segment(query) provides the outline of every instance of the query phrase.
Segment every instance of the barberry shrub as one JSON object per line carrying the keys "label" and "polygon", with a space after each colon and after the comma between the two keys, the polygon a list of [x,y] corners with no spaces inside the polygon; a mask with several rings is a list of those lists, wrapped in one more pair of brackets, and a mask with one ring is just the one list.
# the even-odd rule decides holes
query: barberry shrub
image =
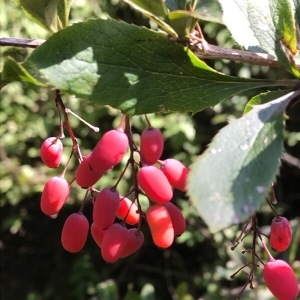
{"label": "barberry shrub", "polygon": [[[208,238],[229,227],[242,224],[242,230],[233,243],[232,251],[247,238],[252,238],[251,249],[242,250],[243,255],[251,252],[250,263],[238,268],[251,267],[242,293],[248,285],[252,288],[258,264],[262,268],[266,287],[279,299],[295,299],[298,291],[292,266],[280,260],[271,259],[264,266],[257,240],[262,234],[256,214],[265,203],[275,215],[270,228],[270,246],[278,252],[289,250],[292,242],[291,229],[287,220],[279,215],[269,195],[276,183],[283,151],[285,124],[284,114],[291,115],[299,101],[299,4],[297,0],[267,1],[216,1],[221,8],[218,16],[198,1],[157,1],[154,5],[147,1],[124,1],[157,25],[159,31],[111,19],[94,19],[67,26],[71,5],[70,1],[48,5],[27,5],[30,1],[19,1],[25,12],[53,34],[44,42],[13,39],[12,44],[36,48],[22,64],[9,57],[3,64],[0,86],[4,86],[15,80],[55,89],[56,106],[59,116],[59,138],[51,137],[41,143],[40,154],[42,161],[50,168],[61,168],[64,129],[72,141],[69,160],[61,173],[45,182],[41,197],[40,206],[43,213],[58,219],[72,188],[84,188],[86,194],[79,212],[69,215],[62,228],[61,245],[69,252],[77,252],[83,249],[89,231],[105,262],[113,263],[142,251],[145,241],[142,229],[148,228],[154,245],[161,249],[171,248],[180,234],[186,242],[192,234],[184,236],[188,225],[199,227],[194,218],[182,213],[182,207],[188,207],[187,201],[207,225],[199,231]],[[210,109],[242,92],[249,96],[248,90],[257,91],[261,91],[245,104],[243,115],[220,130],[199,157],[185,158],[199,150],[183,143],[177,159],[168,157],[171,140],[165,142],[164,131],[151,125],[146,115],[146,126],[140,129],[140,139],[134,139],[137,128],[130,127],[138,115],[157,113],[166,117],[175,111],[182,115],[195,114],[206,108]],[[82,155],[82,140],[77,139],[68,115],[72,111],[66,107],[61,97],[70,94],[77,96],[81,101],[80,113],[88,102],[96,110],[100,106],[110,106],[119,111],[122,119],[120,126],[102,133],[87,156]],[[226,75],[208,66],[202,58],[224,59],[274,67],[287,72],[286,80],[252,79]],[[223,23],[236,41],[244,50],[233,50],[216,47],[207,43],[199,24],[202,19]],[[82,213],[88,204],[92,210],[90,231],[88,219]],[[125,181],[128,189],[121,197],[118,190]],[[171,127],[166,120],[163,126],[170,137]],[[147,199],[147,208],[141,205],[140,196]],[[288,294],[279,286],[281,282],[290,289]],[[197,131],[196,145],[203,138]],[[81,121],[96,131],[94,127],[79,117]],[[75,171],[70,162],[75,155]],[[1,46],[11,39],[1,39]],[[216,115],[214,123],[224,117]],[[113,172],[119,176],[105,177]],[[181,144],[180,138],[173,144]]]}

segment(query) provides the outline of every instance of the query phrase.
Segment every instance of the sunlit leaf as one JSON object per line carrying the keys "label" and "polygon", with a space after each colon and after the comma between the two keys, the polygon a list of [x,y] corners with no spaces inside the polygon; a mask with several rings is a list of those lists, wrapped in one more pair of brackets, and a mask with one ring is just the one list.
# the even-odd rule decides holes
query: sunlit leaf
{"label": "sunlit leaf", "polygon": [[239,119],[232,122],[221,130],[215,137],[205,152],[196,161],[191,168],[188,185],[188,192],[194,205],[198,210],[200,215],[207,224],[212,232],[218,231],[230,226],[244,221],[257,211],[264,200],[270,186],[277,174],[283,149],[283,113],[290,100],[300,93],[299,91],[292,92],[268,103],[256,106],[248,113]]}

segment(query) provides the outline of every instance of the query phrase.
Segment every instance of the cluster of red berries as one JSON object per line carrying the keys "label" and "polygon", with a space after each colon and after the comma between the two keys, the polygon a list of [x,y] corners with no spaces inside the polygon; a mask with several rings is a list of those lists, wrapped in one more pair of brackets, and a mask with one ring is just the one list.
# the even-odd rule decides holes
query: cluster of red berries
{"label": "cluster of red berries", "polygon": [[[61,240],[63,248],[70,252],[78,252],[84,247],[89,231],[96,243],[100,248],[103,259],[108,262],[115,262],[119,259],[130,255],[139,249],[144,241],[144,236],[140,229],[141,221],[145,219],[149,227],[154,244],[161,248],[168,248],[173,242],[175,237],[180,235],[186,230],[186,223],[181,211],[176,205],[170,202],[173,196],[173,188],[186,192],[186,182],[189,170],[186,166],[176,159],[160,160],[164,147],[164,141],[161,131],[149,125],[141,134],[139,148],[133,143],[122,123],[118,128],[109,131],[104,134],[90,153],[83,157],[76,170],[75,181],[80,187],[88,189],[91,193],[93,206],[92,222],[91,227],[87,218],[83,215],[82,210],[69,216],[62,227]],[[128,148],[139,153],[141,159],[132,163],[134,174],[135,186],[127,196],[121,196],[115,186],[106,187],[97,192],[92,186],[106,173],[119,163],[123,158]],[[42,193],[41,202],[41,210],[48,215],[55,215],[61,210],[70,193],[70,185],[64,177],[64,173],[60,176],[52,177],[46,184]],[[60,164],[62,155],[62,144],[59,138],[52,137],[44,141],[41,147],[41,158],[48,167],[55,168]],[[137,196],[141,193],[147,196],[151,205],[143,212]]]}
{"label": "cluster of red berries", "polygon": [[[266,248],[268,253],[269,259],[268,263],[264,267],[263,271],[263,275],[266,285],[271,292],[277,299],[282,300],[295,300],[299,293],[299,289],[297,280],[293,270],[290,265],[286,262],[279,259],[275,260]],[[287,218],[281,216],[277,216],[273,218],[271,225],[270,240],[270,244],[273,250],[280,252],[286,251],[290,245],[292,238],[292,233],[291,229],[290,224]]]}

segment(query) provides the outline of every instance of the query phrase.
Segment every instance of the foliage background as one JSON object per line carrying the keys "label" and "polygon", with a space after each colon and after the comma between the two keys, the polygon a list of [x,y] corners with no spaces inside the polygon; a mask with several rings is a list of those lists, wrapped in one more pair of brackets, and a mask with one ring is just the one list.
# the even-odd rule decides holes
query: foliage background
{"label": "foliage background", "polygon": [[[55,105],[53,91],[24,83],[11,83],[0,92],[0,153],[1,157],[0,180],[1,237],[0,241],[1,261],[1,299],[25,299],[29,300],[48,299],[198,299],[232,299],[242,287],[247,275],[242,272],[234,281],[228,277],[247,261],[247,256],[240,253],[242,246],[231,252],[230,246],[237,234],[238,228],[234,227],[212,237],[183,193],[175,194],[174,200],[182,209],[188,224],[187,232],[182,235],[170,249],[162,251],[153,245],[147,226],[143,227],[146,243],[138,253],[113,265],[109,265],[102,260],[98,249],[90,237],[84,250],[77,254],[70,254],[64,251],[60,244],[60,232],[65,218],[79,208],[85,191],[73,187],[71,196],[62,212],[54,219],[44,216],[40,211],[39,204],[40,194],[47,179],[58,174],[63,169],[49,170],[43,166],[39,157],[39,149],[43,139],[56,134],[59,129],[59,120]],[[258,91],[252,91],[232,98],[213,108],[205,110],[193,116],[185,114],[148,115],[152,124],[162,129],[166,141],[163,157],[176,157],[188,165],[203,151],[212,138],[228,121],[241,116],[245,103]],[[291,261],[300,276],[300,236],[299,229],[300,169],[283,161],[275,191],[277,196],[279,212],[292,220],[295,235],[291,249],[279,257]],[[101,108],[71,96],[63,95],[65,104],[84,119],[101,129],[100,133],[95,133],[70,115],[70,120],[83,152],[93,148],[102,133],[110,129],[118,123],[119,117],[118,112],[108,107]],[[71,24],[91,18],[109,16],[148,27],[148,21],[119,1],[74,0],[71,12]],[[14,1],[2,1],[0,9],[0,36],[39,38],[45,39],[50,35],[29,19]],[[211,66],[228,75],[257,78],[288,78],[288,74],[281,70],[272,70],[268,68],[217,60],[208,62]],[[288,109],[286,152],[300,159],[300,104],[293,101]],[[220,24],[202,22],[205,35],[210,43],[228,47],[236,47],[227,30]],[[1,46],[1,69],[6,56],[12,56],[18,61],[22,61],[33,50]],[[265,288],[259,275],[257,281],[258,288],[253,291],[246,290],[242,299],[273,299]],[[259,224],[266,232],[273,216],[267,206],[263,206],[258,216]],[[117,179],[122,165],[101,179],[97,187],[101,188]],[[136,116],[132,118],[134,137],[138,141],[139,134],[145,125],[144,118]],[[71,141],[68,135],[64,141],[64,162],[66,162],[71,148]],[[70,180],[73,176],[76,164],[73,159],[67,175]],[[129,188],[128,181],[123,180],[119,191],[124,194]],[[91,207],[87,206],[84,211],[87,216],[91,216]]]}

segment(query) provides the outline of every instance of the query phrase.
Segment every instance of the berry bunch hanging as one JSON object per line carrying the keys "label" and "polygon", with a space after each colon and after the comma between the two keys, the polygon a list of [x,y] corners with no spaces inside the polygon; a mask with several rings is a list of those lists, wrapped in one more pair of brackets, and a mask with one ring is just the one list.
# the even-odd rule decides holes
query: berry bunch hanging
{"label": "berry bunch hanging", "polygon": [[[102,258],[109,263],[113,263],[132,254],[141,248],[144,242],[144,237],[141,227],[142,222],[146,222],[149,227],[154,244],[161,248],[167,248],[171,246],[175,238],[183,233],[186,228],[186,222],[180,209],[172,201],[174,188],[185,192],[188,169],[182,162],[172,158],[161,160],[164,147],[164,139],[160,130],[152,126],[149,120],[145,115],[147,127],[141,132],[140,142],[137,146],[133,141],[130,126],[130,119],[123,115],[119,126],[104,133],[92,151],[83,157],[69,122],[67,114],[70,110],[66,109],[62,101],[59,91],[57,91],[56,98],[57,105],[64,118],[61,122],[61,131],[59,136],[47,138],[41,145],[41,158],[45,165],[51,168],[57,168],[61,162],[63,147],[61,139],[64,135],[62,131],[66,127],[73,141],[73,149],[70,157],[76,154],[78,158],[78,163],[74,179],[71,183],[65,179],[68,163],[61,174],[50,179],[45,185],[41,198],[41,211],[50,216],[58,214],[63,207],[70,194],[71,184],[76,184],[87,191],[85,199],[79,211],[73,213],[65,220],[61,234],[61,243],[63,248],[72,253],[80,251],[85,245],[89,232],[100,250]],[[116,183],[103,187],[100,191],[95,189],[94,185],[101,182],[101,177],[121,162],[127,152],[129,157],[124,169]],[[133,185],[126,195],[119,195],[118,184],[129,167],[133,178]],[[93,205],[91,225],[89,224],[88,217],[83,214],[84,206],[89,204]],[[149,200],[149,207],[143,212],[139,198],[141,194],[146,196]]]}

